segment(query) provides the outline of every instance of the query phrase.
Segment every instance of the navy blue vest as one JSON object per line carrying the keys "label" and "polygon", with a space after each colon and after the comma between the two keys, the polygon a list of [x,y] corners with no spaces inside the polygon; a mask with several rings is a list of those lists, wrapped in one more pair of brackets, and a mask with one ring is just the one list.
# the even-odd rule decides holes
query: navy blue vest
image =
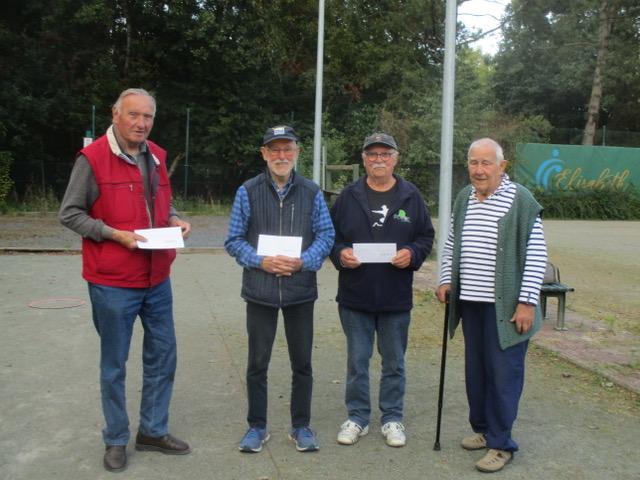
{"label": "navy blue vest", "polygon": [[[269,173],[265,172],[244,183],[249,198],[251,217],[246,239],[252,246],[257,247],[259,234],[265,235],[302,236],[302,253],[313,243],[313,215],[314,204],[319,188],[315,183],[293,172],[293,180],[284,198],[281,200],[270,179]],[[243,271],[243,282],[241,295],[245,300],[260,304],[277,307],[283,307],[315,300],[317,296],[316,272],[310,271],[301,271],[289,276],[277,277],[260,269],[246,268]]]}

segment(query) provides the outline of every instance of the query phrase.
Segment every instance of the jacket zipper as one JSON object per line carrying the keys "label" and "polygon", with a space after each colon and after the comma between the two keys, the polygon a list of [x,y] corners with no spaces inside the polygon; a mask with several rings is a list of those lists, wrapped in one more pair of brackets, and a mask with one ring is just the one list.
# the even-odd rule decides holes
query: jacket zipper
{"label": "jacket zipper", "polygon": [[[283,216],[284,212],[283,209],[284,205],[282,197],[280,200],[280,204],[279,227],[279,234],[282,235],[283,227]],[[279,301],[279,305],[282,305],[282,277],[278,277],[278,289]]]}

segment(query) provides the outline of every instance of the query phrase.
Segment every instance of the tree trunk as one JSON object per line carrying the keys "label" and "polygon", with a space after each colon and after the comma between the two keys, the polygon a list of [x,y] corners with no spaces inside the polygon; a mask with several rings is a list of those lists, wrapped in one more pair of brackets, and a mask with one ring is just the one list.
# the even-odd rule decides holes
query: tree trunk
{"label": "tree trunk", "polygon": [[605,59],[608,48],[608,40],[611,32],[613,17],[609,11],[609,1],[603,0],[600,5],[599,10],[599,38],[598,49],[591,94],[587,112],[587,119],[584,131],[582,144],[586,146],[592,146],[594,141],[602,97],[603,90],[602,77],[602,71],[605,65]]}
{"label": "tree trunk", "polygon": [[177,167],[180,161],[185,157],[185,153],[179,153],[173,160],[168,171],[168,175],[170,179],[171,178]]}

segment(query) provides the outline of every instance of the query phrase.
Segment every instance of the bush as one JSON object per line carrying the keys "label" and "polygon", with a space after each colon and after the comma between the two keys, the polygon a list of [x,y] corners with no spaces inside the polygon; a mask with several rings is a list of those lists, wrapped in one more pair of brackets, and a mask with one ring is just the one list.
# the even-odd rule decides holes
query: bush
{"label": "bush", "polygon": [[631,186],[622,190],[610,188],[596,190],[575,189],[571,190],[546,191],[541,188],[537,188],[532,191],[539,203],[543,206],[545,218],[568,219],[613,220],[640,220],[640,192]]}
{"label": "bush", "polygon": [[189,197],[186,201],[180,198],[174,197],[172,202],[175,208],[182,214],[209,216],[229,216],[231,211],[231,204],[227,203],[219,202],[201,197]]}
{"label": "bush", "polygon": [[10,153],[3,150],[0,154],[0,209],[6,205],[7,197],[14,184],[13,180],[10,177],[10,171],[13,159]]}

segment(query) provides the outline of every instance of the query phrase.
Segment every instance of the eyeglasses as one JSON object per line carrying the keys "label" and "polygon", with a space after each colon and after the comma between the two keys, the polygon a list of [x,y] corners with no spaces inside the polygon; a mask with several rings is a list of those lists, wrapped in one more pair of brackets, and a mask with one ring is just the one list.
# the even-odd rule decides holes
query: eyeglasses
{"label": "eyeglasses", "polygon": [[284,153],[286,157],[292,157],[294,153],[297,149],[291,148],[290,147],[284,148],[271,148],[265,147],[272,157],[278,157],[282,151]]}
{"label": "eyeglasses", "polygon": [[369,161],[376,161],[379,156],[385,162],[391,159],[391,157],[397,153],[398,152],[384,152],[382,153],[370,152],[366,151],[368,152],[364,152],[365,155]]}

